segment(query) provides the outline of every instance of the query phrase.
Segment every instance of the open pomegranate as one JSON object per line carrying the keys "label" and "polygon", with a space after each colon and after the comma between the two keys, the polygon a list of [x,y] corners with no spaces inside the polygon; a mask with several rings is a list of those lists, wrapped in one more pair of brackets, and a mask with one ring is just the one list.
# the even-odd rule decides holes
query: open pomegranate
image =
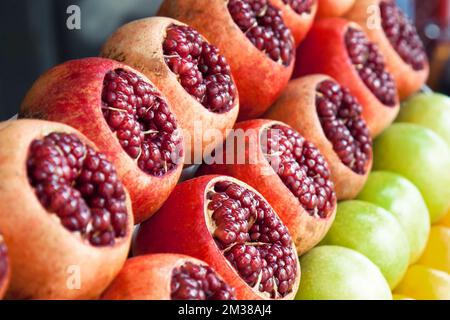
{"label": "open pomegranate", "polygon": [[216,151],[215,158],[211,159],[210,164],[201,166],[197,174],[220,174],[234,177],[245,182],[260,192],[272,206],[289,230],[300,256],[322,240],[334,220],[336,209],[336,197],[328,165],[318,149],[297,132],[284,123],[267,120],[252,120],[236,124],[234,136],[230,136],[224,148]]}
{"label": "open pomegranate", "polygon": [[241,181],[226,176],[205,176],[179,184],[162,208],[152,219],[145,222],[140,226],[134,244],[134,253],[139,255],[153,253],[173,252],[192,256],[206,262],[221,275],[226,282],[236,290],[236,298],[242,300],[267,299],[293,299],[299,286],[300,272],[296,250],[288,230],[264,198],[256,191]]}
{"label": "open pomegranate", "polygon": [[122,270],[102,296],[102,300],[235,300],[235,296],[234,289],[224,282],[222,278],[210,267],[205,263],[199,260],[186,256],[175,254],[155,254],[151,255],[145,255],[129,259]]}
{"label": "open pomegranate", "polygon": [[114,167],[103,154],[98,152],[92,143],[75,129],[62,124],[33,120],[20,120],[7,123],[0,129],[0,217],[0,223],[11,261],[12,277],[7,298],[18,299],[85,299],[98,298],[120,270],[127,257],[131,240],[133,221],[131,203],[126,190],[121,183]]}
{"label": "open pomegranate", "polygon": [[317,11],[318,3],[317,5],[318,0],[270,0],[270,3],[281,11],[283,19],[286,25],[291,31],[295,40],[295,45],[298,46],[305,37],[312,25]]}
{"label": "open pomegranate", "polygon": [[353,96],[358,100],[363,108],[363,116],[369,128],[372,137],[377,136],[392,123],[399,111],[399,99],[395,81],[386,68],[383,55],[379,52],[378,47],[369,41],[364,32],[356,24],[340,18],[320,19],[315,24],[305,40],[298,49],[295,77],[319,73],[328,75],[336,79],[338,83],[348,88]]}
{"label": "open pomegranate", "polygon": [[8,249],[3,237],[1,233],[0,236],[0,300],[3,298],[9,285],[10,277],[11,274],[9,257],[8,254]]}
{"label": "open pomegranate", "polygon": [[347,88],[341,86],[333,79],[324,75],[313,75],[294,80],[290,83],[279,99],[266,115],[267,118],[284,122],[291,126],[309,141],[315,144],[323,154],[330,168],[331,176],[339,200],[353,199],[358,195],[365,183],[372,166],[372,140],[368,129],[362,115],[362,108],[357,99],[351,94]]}
{"label": "open pomegranate", "polygon": [[79,130],[95,143],[102,152],[114,163],[120,179],[130,192],[136,224],[150,217],[165,201],[179,179],[183,166],[183,156],[182,137],[170,105],[145,76],[125,65],[108,59],[89,58],[70,61],[53,68],[38,79],[26,96],[21,108],[20,118],[36,118],[65,123]]}
{"label": "open pomegranate", "polygon": [[318,0],[318,9],[317,16],[318,18],[337,17],[341,17],[351,9],[355,2],[355,0]]}
{"label": "open pomegranate", "polygon": [[177,19],[194,27],[204,35],[219,48],[230,64],[233,75],[236,81],[240,100],[240,107],[239,120],[255,118],[263,114],[273,103],[287,84],[292,74],[295,57],[295,43],[291,32],[286,26],[282,18],[282,13],[267,0],[165,0],[160,9],[159,14]]}
{"label": "open pomegranate", "polygon": [[429,74],[429,65],[424,46],[414,26],[402,11],[396,4],[394,0],[358,0],[352,10],[345,16],[349,19],[358,23],[365,31],[372,42],[378,45],[380,50],[386,58],[386,66],[396,80],[401,99],[405,99],[417,91],[423,86],[427,79]]}
{"label": "open pomegranate", "polygon": [[[237,90],[227,61],[218,49],[207,41],[202,35],[192,28],[172,19],[159,17],[153,17],[132,22],[121,27],[113,34],[103,47],[101,55],[110,58],[129,64],[144,73],[165,94],[171,105],[185,136],[186,156],[186,164],[201,162],[203,153],[211,150],[226,137],[227,130],[232,128],[236,120],[239,110],[239,100]],[[217,134],[210,135],[202,133],[203,129],[216,130]],[[221,139],[216,140],[217,135]]]}

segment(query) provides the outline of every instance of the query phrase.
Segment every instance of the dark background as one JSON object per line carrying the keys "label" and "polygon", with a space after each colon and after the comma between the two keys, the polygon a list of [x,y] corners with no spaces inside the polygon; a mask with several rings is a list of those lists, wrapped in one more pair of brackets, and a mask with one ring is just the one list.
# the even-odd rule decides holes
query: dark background
{"label": "dark background", "polygon": [[[27,90],[41,73],[53,66],[67,60],[97,55],[102,44],[113,31],[126,22],[140,18],[154,15],[162,0],[0,0],[0,121],[8,119],[17,113],[20,104]],[[81,9],[81,30],[68,30],[66,23],[68,16],[66,10],[71,5],[78,5]],[[413,16],[413,0],[399,0],[398,2]],[[423,3],[430,1],[419,0]]]}

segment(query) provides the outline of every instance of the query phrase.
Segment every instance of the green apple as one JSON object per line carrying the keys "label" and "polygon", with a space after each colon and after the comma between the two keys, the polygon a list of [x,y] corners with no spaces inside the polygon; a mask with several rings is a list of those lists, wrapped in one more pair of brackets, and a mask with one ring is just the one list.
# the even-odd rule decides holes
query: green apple
{"label": "green apple", "polygon": [[414,124],[400,123],[396,123],[385,131],[382,135],[377,138],[374,143],[374,170],[381,170],[395,172],[405,177],[415,184],[423,195],[430,214],[430,219],[433,224],[438,221],[450,210],[450,149],[443,139],[432,130]]}
{"label": "green apple", "polygon": [[418,94],[405,102],[401,109],[399,116],[397,120],[399,122],[415,123],[428,128],[434,131],[442,137],[450,147],[450,97],[440,94]]}
{"label": "green apple", "polygon": [[372,203],[385,209],[396,217],[403,229],[408,239],[410,250],[410,264],[415,263],[421,256],[425,249],[430,232],[430,221],[428,209],[420,192],[415,185],[405,178],[399,175],[394,173],[378,171],[379,172],[372,172],[369,176],[366,185],[358,196],[357,199]]}
{"label": "green apple", "polygon": [[407,270],[409,263],[410,252],[408,240],[401,226],[393,214],[388,212],[384,209],[368,202],[354,200],[352,201],[346,201],[338,204],[337,212],[335,221],[322,243],[325,245],[335,245],[349,248],[359,252],[371,260],[374,264],[378,266],[392,289],[400,282]]}
{"label": "green apple", "polygon": [[302,276],[299,290],[295,300],[393,300],[389,286],[378,268],[367,258],[361,254],[351,249],[335,246],[321,246],[313,249],[299,259],[302,267]]}

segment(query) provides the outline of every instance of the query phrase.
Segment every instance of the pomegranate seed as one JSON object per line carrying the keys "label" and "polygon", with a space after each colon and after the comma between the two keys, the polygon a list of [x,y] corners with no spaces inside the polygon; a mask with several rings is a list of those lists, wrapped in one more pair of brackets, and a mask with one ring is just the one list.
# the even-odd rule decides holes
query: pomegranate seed
{"label": "pomegranate seed", "polygon": [[5,280],[8,269],[8,261],[7,263],[8,257],[8,252],[7,247],[2,236],[0,234],[0,287]]}
{"label": "pomegranate seed", "polygon": [[310,14],[311,12],[312,6],[315,4],[316,0],[283,0],[284,3],[289,5],[296,13],[300,15],[305,14]]}

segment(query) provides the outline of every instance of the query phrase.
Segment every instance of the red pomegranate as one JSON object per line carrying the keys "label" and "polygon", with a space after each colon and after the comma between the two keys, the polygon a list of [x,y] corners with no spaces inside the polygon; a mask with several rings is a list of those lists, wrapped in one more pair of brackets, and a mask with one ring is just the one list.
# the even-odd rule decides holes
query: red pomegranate
{"label": "red pomegranate", "polygon": [[170,105],[167,101],[144,75],[125,65],[112,60],[97,58],[89,58],[67,62],[51,69],[37,80],[26,96],[21,107],[20,117],[43,119],[65,123],[79,130],[95,143],[102,152],[114,163],[120,179],[130,192],[136,223],[143,221],[151,216],[167,198],[179,179],[183,166],[183,156],[182,137]]}
{"label": "red pomegranate", "polygon": [[214,270],[205,263],[199,260],[186,256],[174,254],[155,254],[151,255],[145,255],[129,259],[119,274],[102,296],[102,300],[235,300],[235,295],[234,290],[227,284],[223,280]]}
{"label": "red pomegranate", "polygon": [[285,122],[318,147],[329,165],[332,179],[334,183],[337,196],[339,200],[353,199],[359,194],[367,179],[372,166],[372,140],[367,126],[362,116],[362,108],[357,99],[351,94],[347,88],[341,86],[333,79],[324,75],[311,75],[291,81],[279,99],[266,115],[266,118]]}
{"label": "red pomegranate", "polygon": [[342,85],[348,88],[353,96],[359,101],[363,108],[363,116],[373,137],[377,136],[392,123],[399,111],[399,99],[396,84],[392,76],[386,69],[384,57],[379,51],[377,46],[370,42],[358,25],[349,21],[339,18],[332,18],[318,20],[298,50],[295,78],[318,73],[329,75],[335,79]]}
{"label": "red pomegranate", "polygon": [[4,124],[0,131],[0,202],[0,223],[11,261],[12,272],[8,298],[17,299],[97,299],[118,273],[126,259],[130,246],[133,223],[131,203],[126,190],[121,183],[114,167],[103,154],[98,152],[92,143],[79,132],[72,128],[62,124],[33,120],[19,120]]}
{"label": "red pomegranate", "polygon": [[10,277],[11,276],[10,263],[9,259],[7,246],[1,233],[0,234],[0,300],[3,298],[9,285]]}
{"label": "red pomegranate", "polygon": [[270,0],[270,3],[281,11],[283,19],[286,25],[291,31],[295,40],[296,47],[298,46],[305,37],[312,25],[317,11],[318,3],[317,5],[318,0]]}
{"label": "red pomegranate", "polygon": [[165,0],[159,11],[160,15],[171,17],[186,23],[195,28],[221,50],[229,63],[239,92],[240,104],[239,120],[255,118],[263,114],[273,103],[287,84],[292,74],[295,57],[295,43],[291,32],[286,26],[282,18],[282,13],[267,0]]}
{"label": "red pomegranate", "polygon": [[[227,130],[232,128],[236,120],[239,110],[239,100],[237,90],[227,61],[218,49],[207,41],[202,35],[192,28],[172,19],[159,17],[154,17],[128,23],[117,30],[104,45],[101,55],[110,58],[129,64],[142,72],[165,94],[171,105],[179,123],[185,133],[186,157],[186,164],[201,163],[203,152],[209,152],[226,137]],[[218,131],[211,135],[203,132],[205,129]],[[219,135],[219,142],[214,138]]]}
{"label": "red pomegranate", "polygon": [[396,81],[401,99],[405,99],[419,90],[425,83],[429,74],[429,65],[427,55],[423,44],[414,26],[393,0],[358,0],[352,10],[345,16],[350,20],[357,22],[364,30],[372,42],[378,45],[379,49],[385,57],[387,69],[391,72]]}
{"label": "red pomegranate", "polygon": [[241,181],[226,176],[206,176],[187,181],[177,186],[165,204],[155,216],[141,225],[134,242],[134,253],[138,255],[153,253],[173,252],[188,255],[204,261],[220,274],[227,283],[236,290],[236,298],[242,300],[267,299],[293,299],[299,286],[300,272],[296,251],[288,230],[270,206],[259,193]]}
{"label": "red pomegranate", "polygon": [[328,165],[318,149],[297,132],[284,123],[268,120],[253,120],[236,124],[234,136],[230,135],[224,148],[217,150],[214,157],[199,169],[198,175],[215,174],[227,175],[243,181],[259,191],[268,201],[288,228],[296,245],[299,255],[303,254],[322,240],[334,220],[336,209],[336,197]]}
{"label": "red pomegranate", "polygon": [[338,17],[342,16],[350,10],[355,3],[355,0],[318,0],[318,10],[317,14],[318,18]]}

